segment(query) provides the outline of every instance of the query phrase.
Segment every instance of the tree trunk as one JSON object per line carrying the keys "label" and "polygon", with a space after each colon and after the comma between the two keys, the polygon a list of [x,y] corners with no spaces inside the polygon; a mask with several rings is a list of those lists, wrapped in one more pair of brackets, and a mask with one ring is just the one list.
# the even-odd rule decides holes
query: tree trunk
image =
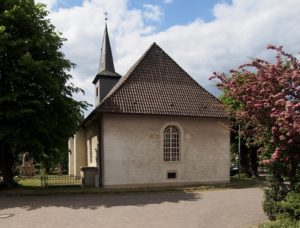
{"label": "tree trunk", "polygon": [[251,147],[250,149],[249,147],[250,159],[250,163],[252,175],[256,177],[259,177],[258,172],[258,163],[257,148],[255,147]]}
{"label": "tree trunk", "polygon": [[292,156],[290,156],[289,161],[290,161],[289,164],[290,162],[289,167],[289,175],[290,187],[290,191],[295,191],[296,177],[296,164]]}
{"label": "tree trunk", "polygon": [[3,181],[2,186],[3,184],[4,188],[11,188],[16,187],[16,183],[14,180],[14,158],[13,154],[9,145],[5,144],[1,144],[0,147],[0,176],[4,177],[3,178]]}
{"label": "tree trunk", "polygon": [[242,140],[241,149],[241,172],[247,175],[247,177],[251,177],[252,175],[250,170],[249,161],[249,150],[248,148]]}

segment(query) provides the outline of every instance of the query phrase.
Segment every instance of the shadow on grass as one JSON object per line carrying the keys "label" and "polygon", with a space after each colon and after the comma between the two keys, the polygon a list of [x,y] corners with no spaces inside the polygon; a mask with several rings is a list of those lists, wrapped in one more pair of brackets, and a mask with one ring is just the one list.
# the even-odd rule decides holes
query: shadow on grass
{"label": "shadow on grass", "polygon": [[267,185],[266,176],[260,176],[256,178],[239,178],[237,174],[236,176],[232,177],[231,178],[230,184],[227,185],[227,187],[234,189],[249,188],[266,187]]}

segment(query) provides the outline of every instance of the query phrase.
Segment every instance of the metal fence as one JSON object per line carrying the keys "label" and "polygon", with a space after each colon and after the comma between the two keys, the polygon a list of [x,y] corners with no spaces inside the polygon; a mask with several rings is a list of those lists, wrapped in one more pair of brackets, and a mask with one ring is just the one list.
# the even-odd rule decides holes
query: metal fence
{"label": "metal fence", "polygon": [[[41,176],[24,177],[24,176],[15,177],[15,181],[24,186],[37,187],[59,186],[80,186],[81,184],[81,177],[76,176],[60,175],[62,176],[56,175],[43,175]],[[0,178],[0,184],[1,182],[1,176]]]}
{"label": "metal fence", "polygon": [[42,187],[55,186],[72,186],[81,185],[81,177],[64,175],[60,176],[52,175],[46,175],[40,177]]}

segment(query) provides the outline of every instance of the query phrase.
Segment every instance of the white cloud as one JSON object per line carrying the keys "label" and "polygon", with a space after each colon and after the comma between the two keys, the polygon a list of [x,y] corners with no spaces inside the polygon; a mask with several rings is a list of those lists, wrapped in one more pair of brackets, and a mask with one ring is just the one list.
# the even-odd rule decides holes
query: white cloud
{"label": "white cloud", "polygon": [[146,4],[144,5],[143,6],[145,10],[143,13],[144,17],[147,19],[154,21],[159,21],[161,18],[163,14],[162,13],[160,7],[156,5]]}
{"label": "white cloud", "polygon": [[[74,78],[73,82],[78,86],[82,87],[86,92],[86,96],[75,96],[79,98],[94,103],[94,90],[92,82],[98,68],[104,23],[104,10],[110,12],[108,26],[117,72],[124,74],[153,42],[157,43],[194,78],[209,91],[216,92],[215,86],[208,79],[214,71],[226,71],[248,61],[250,57],[258,57],[269,58],[270,52],[265,49],[268,44],[283,45],[287,51],[296,54],[299,50],[300,30],[297,29],[300,22],[300,1],[294,0],[235,0],[230,4],[223,1],[215,6],[214,10],[215,20],[207,22],[197,19],[188,25],[174,26],[162,32],[155,32],[155,21],[163,15],[159,6],[148,5],[141,9],[127,9],[127,0],[85,0],[82,6],[75,7],[51,12],[50,17],[52,21],[68,40],[64,45],[63,50],[68,58],[77,64],[77,68],[72,71]],[[51,4],[55,4],[54,0],[48,0]],[[148,23],[150,18],[152,22],[150,26]]]}
{"label": "white cloud", "polygon": [[57,0],[38,0],[38,2],[45,4],[46,4],[48,10],[51,10],[54,6]]}
{"label": "white cloud", "polygon": [[173,2],[173,0],[164,0],[165,5],[166,4],[169,4]]}

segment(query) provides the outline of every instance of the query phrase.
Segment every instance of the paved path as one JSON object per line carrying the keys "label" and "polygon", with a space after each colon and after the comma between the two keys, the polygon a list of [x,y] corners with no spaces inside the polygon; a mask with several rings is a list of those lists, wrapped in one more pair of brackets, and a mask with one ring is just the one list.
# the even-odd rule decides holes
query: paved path
{"label": "paved path", "polygon": [[27,197],[0,197],[0,228],[13,228],[17,227],[24,228],[60,228],[79,227],[88,228],[92,227],[103,228],[146,228],[150,227],[175,228],[239,228],[248,227],[252,224],[265,220],[266,218],[262,210],[261,203],[263,196],[262,190],[255,188],[243,189],[225,190],[185,193],[181,192],[163,193],[132,193],[112,195],[86,195]]}

